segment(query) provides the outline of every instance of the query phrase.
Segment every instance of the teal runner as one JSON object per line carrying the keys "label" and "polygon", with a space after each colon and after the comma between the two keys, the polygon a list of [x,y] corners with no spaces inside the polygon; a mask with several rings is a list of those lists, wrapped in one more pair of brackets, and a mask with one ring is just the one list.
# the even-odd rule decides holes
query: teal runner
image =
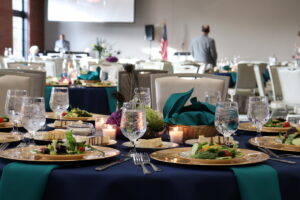
{"label": "teal runner", "polygon": [[39,200],[43,199],[45,189],[48,181],[48,177],[52,170],[60,166],[57,165],[42,165],[13,162],[7,165],[3,169],[2,176],[0,182],[0,200]]}
{"label": "teal runner", "polygon": [[261,164],[260,165],[240,167],[231,167],[236,177],[238,184],[242,200],[281,200],[280,188],[279,183],[277,172],[275,169],[270,166]]}
{"label": "teal runner", "polygon": [[237,73],[236,72],[232,72],[230,73],[231,77],[233,83],[236,84],[237,78]]}
{"label": "teal runner", "polygon": [[46,112],[51,112],[51,109],[49,104],[52,90],[52,86],[46,86],[45,91],[45,106]]}
{"label": "teal runner", "polygon": [[115,112],[117,107],[117,100],[113,97],[113,93],[117,92],[117,88],[115,87],[105,87],[106,92],[107,96],[107,97],[109,108],[110,113]]}

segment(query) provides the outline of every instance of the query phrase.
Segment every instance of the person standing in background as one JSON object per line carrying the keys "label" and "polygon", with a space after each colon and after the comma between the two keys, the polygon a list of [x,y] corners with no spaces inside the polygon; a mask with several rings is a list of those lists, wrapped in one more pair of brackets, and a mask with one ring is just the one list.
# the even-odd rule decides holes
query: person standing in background
{"label": "person standing in background", "polygon": [[293,57],[296,61],[298,67],[300,67],[300,32],[299,30],[297,40],[295,44],[294,50],[294,54]]}
{"label": "person standing in background", "polygon": [[59,37],[59,41],[58,39],[55,43],[55,47],[54,50],[58,52],[66,52],[70,51],[70,42],[66,40],[65,41],[65,36],[64,34],[60,34]]}
{"label": "person standing in background", "polygon": [[196,62],[202,62],[211,66],[209,67],[211,68],[215,66],[216,66],[217,58],[217,53],[216,49],[215,40],[212,38],[208,36],[210,31],[210,26],[208,25],[202,25],[202,35],[198,37],[193,39],[191,45],[191,52],[193,57]]}

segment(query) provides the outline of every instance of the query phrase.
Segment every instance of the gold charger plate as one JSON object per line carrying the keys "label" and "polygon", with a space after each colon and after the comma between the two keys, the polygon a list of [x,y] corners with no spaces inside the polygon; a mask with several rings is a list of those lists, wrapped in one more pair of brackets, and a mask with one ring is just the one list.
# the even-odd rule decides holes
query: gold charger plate
{"label": "gold charger plate", "polygon": [[[13,123],[11,122],[3,122],[1,123],[0,124],[0,129],[14,128],[13,127]],[[23,126],[18,124],[19,129],[21,127]]]}
{"label": "gold charger plate", "polygon": [[[275,133],[282,132],[286,132],[291,128],[293,127],[263,127],[262,130],[262,132]],[[247,122],[245,123],[240,123],[239,126],[239,130],[251,131],[255,131],[256,133],[256,127],[251,124],[253,123],[249,123]]]}
{"label": "gold charger plate", "polygon": [[189,145],[193,145],[193,144],[198,142],[198,139],[188,139],[190,140],[186,140],[185,143],[185,144]]}
{"label": "gold charger plate", "polygon": [[186,148],[176,148],[157,151],[153,153],[150,155],[152,159],[163,162],[177,164],[187,165],[208,166],[227,166],[246,165],[258,163],[262,162],[268,159],[270,158],[267,154],[257,151],[245,149],[237,149],[240,151],[244,154],[242,157],[234,158],[235,159],[221,160],[199,159],[190,158],[187,156],[191,150],[191,146]]}
{"label": "gold charger plate", "polygon": [[[136,148],[139,149],[163,149],[174,148],[178,146],[178,144],[176,143],[162,141],[162,146],[156,147],[145,147],[137,146],[136,144]],[[122,145],[126,147],[133,147],[132,143],[128,141],[129,142],[124,142]]]}
{"label": "gold charger plate", "polygon": [[100,87],[116,87],[116,85],[102,85],[92,84],[90,85],[86,85],[83,87],[97,87],[95,88]]}
{"label": "gold charger plate", "polygon": [[[101,150],[99,151],[87,151],[85,154],[73,155],[53,155],[55,156],[47,155],[41,155],[37,154],[32,150],[37,150],[44,146],[30,146],[26,147],[23,147],[10,149],[3,151],[0,152],[0,157],[2,158],[19,161],[32,162],[66,162],[85,161],[96,160],[105,159],[109,158],[114,157],[120,154],[119,150],[107,147],[97,146],[92,146],[96,149]],[[103,151],[105,153],[103,157],[103,155],[100,151]]]}
{"label": "gold charger plate", "polygon": [[10,133],[4,132],[0,132],[0,143],[4,143],[17,142],[22,140],[22,136],[18,135],[14,135]]}
{"label": "gold charger plate", "polygon": [[279,136],[264,136],[262,137],[257,137],[249,139],[249,143],[255,146],[264,147],[262,148],[267,148],[275,150],[289,151],[296,152],[300,152],[300,146],[294,145],[282,144],[278,137]]}
{"label": "gold charger plate", "polygon": [[[64,117],[66,116],[62,117],[62,120],[70,120],[79,121],[77,120],[86,121],[94,121],[96,117],[105,117],[106,115],[97,114],[93,113],[91,113],[92,115],[92,117]],[[47,118],[51,119],[55,119],[55,120],[59,119],[57,115],[55,113],[51,112],[47,112],[47,115],[46,113]]]}

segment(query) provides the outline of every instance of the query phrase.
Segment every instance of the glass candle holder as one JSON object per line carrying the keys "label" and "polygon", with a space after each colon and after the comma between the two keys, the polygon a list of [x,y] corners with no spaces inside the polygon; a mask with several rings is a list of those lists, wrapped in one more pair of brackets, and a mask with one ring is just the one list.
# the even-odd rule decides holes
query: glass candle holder
{"label": "glass candle holder", "polygon": [[115,140],[116,136],[117,127],[116,125],[108,124],[103,124],[102,131],[102,135],[104,136],[108,136],[111,138],[109,139]]}
{"label": "glass candle holder", "polygon": [[182,143],[183,139],[183,128],[181,127],[175,126],[177,127],[170,127],[169,131],[170,141],[174,143],[178,143],[178,144]]}

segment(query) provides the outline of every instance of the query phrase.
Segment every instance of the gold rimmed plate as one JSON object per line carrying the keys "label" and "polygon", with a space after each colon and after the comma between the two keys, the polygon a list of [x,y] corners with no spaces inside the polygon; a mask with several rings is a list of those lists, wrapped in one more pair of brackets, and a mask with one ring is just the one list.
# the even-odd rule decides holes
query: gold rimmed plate
{"label": "gold rimmed plate", "polygon": [[[262,132],[273,133],[283,132],[287,132],[288,130],[292,128],[293,127],[263,127],[262,130]],[[256,127],[251,123],[246,122],[244,123],[240,123],[239,126],[239,130],[251,131],[255,131],[256,133]]]}
{"label": "gold rimmed plate", "polygon": [[[145,147],[136,145],[136,148],[139,149],[165,149],[178,147],[178,144],[176,143],[162,141],[162,145],[161,146]],[[132,143],[128,141],[129,142],[124,142],[122,145],[126,147],[133,147]]]}
{"label": "gold rimmed plate", "polygon": [[105,88],[106,87],[116,87],[116,85],[102,85],[92,84],[90,85],[86,85],[83,87],[93,87],[98,88],[101,87],[99,88],[103,87]]}
{"label": "gold rimmed plate", "polygon": [[280,138],[279,140],[278,136],[262,136],[264,137],[259,137],[251,138],[249,141],[249,143],[255,146],[272,149],[274,150],[278,150],[296,152],[300,152],[300,146],[295,145],[283,144],[282,145]]}
{"label": "gold rimmed plate", "polygon": [[[13,123],[11,122],[3,122],[1,123],[0,124],[0,129],[14,128],[13,127]],[[23,127],[20,125],[18,125],[18,127]]]}
{"label": "gold rimmed plate", "polygon": [[155,152],[150,155],[152,159],[163,162],[177,164],[185,165],[208,166],[229,166],[246,165],[258,163],[265,161],[270,158],[267,154],[257,151],[245,149],[237,149],[244,155],[242,156],[231,159],[224,160],[210,159],[199,159],[191,158],[189,157],[191,149],[192,148],[188,147],[186,148],[178,148],[168,149],[157,151]]}
{"label": "gold rimmed plate", "polygon": [[[92,113],[91,112],[92,116],[90,117],[65,117],[67,116],[62,117],[62,120],[66,120],[79,121],[77,120],[86,121],[94,121],[96,117],[105,117],[105,115],[98,114]],[[50,119],[54,119],[56,120],[60,118],[54,113],[52,112],[47,112],[46,116],[48,116],[46,117]]]}
{"label": "gold rimmed plate", "polygon": [[17,142],[22,140],[22,136],[18,135],[14,135],[10,133],[4,132],[0,132],[0,143],[4,143]]}
{"label": "gold rimmed plate", "polygon": [[88,151],[84,154],[70,155],[43,155],[35,153],[34,151],[46,146],[29,146],[27,147],[23,147],[10,149],[3,151],[0,152],[0,157],[2,158],[19,161],[32,162],[67,162],[84,161],[99,160],[114,157],[120,154],[119,150],[107,147],[98,146],[94,146],[92,147],[98,150]]}

